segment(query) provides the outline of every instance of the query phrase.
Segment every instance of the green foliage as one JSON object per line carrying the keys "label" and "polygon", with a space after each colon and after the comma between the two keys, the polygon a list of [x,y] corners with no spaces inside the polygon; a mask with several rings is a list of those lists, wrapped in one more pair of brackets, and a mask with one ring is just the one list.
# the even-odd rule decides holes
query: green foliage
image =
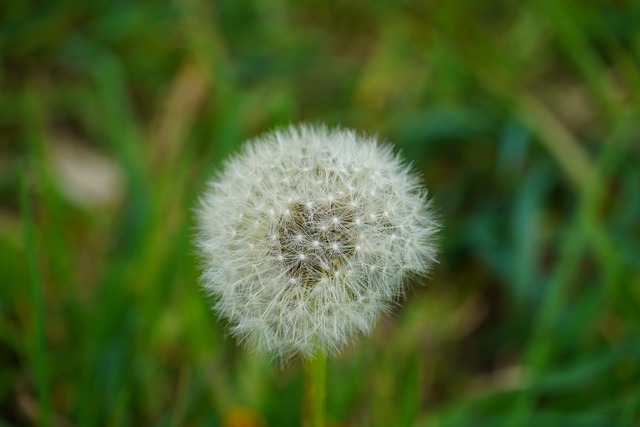
{"label": "green foliage", "polygon": [[327,414],[332,425],[414,426],[632,426],[640,423],[640,77],[640,1],[553,0],[506,2],[314,1],[121,1],[4,1],[0,5],[0,402],[0,425],[112,426],[297,425],[302,405],[302,374],[299,364],[282,367],[236,346],[198,288],[198,267],[192,243],[192,207],[206,180],[242,141],[274,126],[304,121],[340,124],[383,136],[398,146],[423,173],[443,221],[440,265],[374,333],[328,363]]}

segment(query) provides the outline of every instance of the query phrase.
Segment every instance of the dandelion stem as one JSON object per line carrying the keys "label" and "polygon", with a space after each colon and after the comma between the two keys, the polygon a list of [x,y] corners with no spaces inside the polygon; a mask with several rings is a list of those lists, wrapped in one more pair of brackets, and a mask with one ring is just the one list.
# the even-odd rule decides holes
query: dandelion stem
{"label": "dandelion stem", "polygon": [[306,360],[304,364],[305,382],[303,417],[303,427],[324,427],[325,423],[326,374],[326,356],[320,350],[313,359]]}

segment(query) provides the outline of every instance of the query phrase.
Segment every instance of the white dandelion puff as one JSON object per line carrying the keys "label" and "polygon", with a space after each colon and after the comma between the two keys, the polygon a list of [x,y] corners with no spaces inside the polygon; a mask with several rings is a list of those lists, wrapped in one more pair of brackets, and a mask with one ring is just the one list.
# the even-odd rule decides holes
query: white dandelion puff
{"label": "white dandelion puff", "polygon": [[214,299],[216,311],[230,322],[232,334],[251,348],[285,358],[295,355],[310,356],[319,352],[336,353],[359,333],[369,333],[382,314],[389,311],[395,300],[404,294],[407,276],[426,274],[435,260],[434,236],[439,228],[418,177],[389,147],[380,145],[375,139],[359,136],[354,131],[302,125],[272,132],[247,143],[240,152],[227,161],[222,171],[210,183],[200,202],[197,212],[198,233],[196,239],[203,262],[202,285]]}

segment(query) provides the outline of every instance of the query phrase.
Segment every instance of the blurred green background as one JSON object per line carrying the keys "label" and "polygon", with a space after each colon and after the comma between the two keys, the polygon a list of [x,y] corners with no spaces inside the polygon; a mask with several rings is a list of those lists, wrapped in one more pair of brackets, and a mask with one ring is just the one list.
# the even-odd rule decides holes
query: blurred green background
{"label": "blurred green background", "polygon": [[353,127],[392,142],[420,169],[443,223],[440,264],[370,336],[362,338],[328,363],[328,419],[336,426],[639,426],[640,416],[640,0],[442,1],[355,0],[351,1],[59,0],[5,0],[0,3],[0,426],[286,426],[299,424],[303,375],[298,363],[283,367],[235,345],[199,290],[197,260],[192,242],[192,208],[207,179],[243,141],[273,127],[303,121]]}

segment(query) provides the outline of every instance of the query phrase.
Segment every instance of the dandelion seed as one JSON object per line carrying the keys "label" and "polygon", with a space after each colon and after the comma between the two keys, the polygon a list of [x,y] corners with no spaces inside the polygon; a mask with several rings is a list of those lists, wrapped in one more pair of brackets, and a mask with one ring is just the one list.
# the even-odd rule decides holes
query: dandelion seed
{"label": "dandelion seed", "polygon": [[[202,284],[216,300],[215,310],[231,324],[231,332],[249,347],[286,358],[296,355],[311,356],[319,351],[326,354],[338,351],[360,333],[369,333],[377,321],[406,290],[406,276],[426,274],[435,260],[434,237],[438,228],[418,179],[391,149],[378,143],[375,139],[357,136],[353,131],[320,127],[300,126],[269,133],[246,144],[240,152],[229,160],[201,198],[197,214],[198,232],[197,241],[203,261]],[[257,206],[273,206],[266,210]]]}

